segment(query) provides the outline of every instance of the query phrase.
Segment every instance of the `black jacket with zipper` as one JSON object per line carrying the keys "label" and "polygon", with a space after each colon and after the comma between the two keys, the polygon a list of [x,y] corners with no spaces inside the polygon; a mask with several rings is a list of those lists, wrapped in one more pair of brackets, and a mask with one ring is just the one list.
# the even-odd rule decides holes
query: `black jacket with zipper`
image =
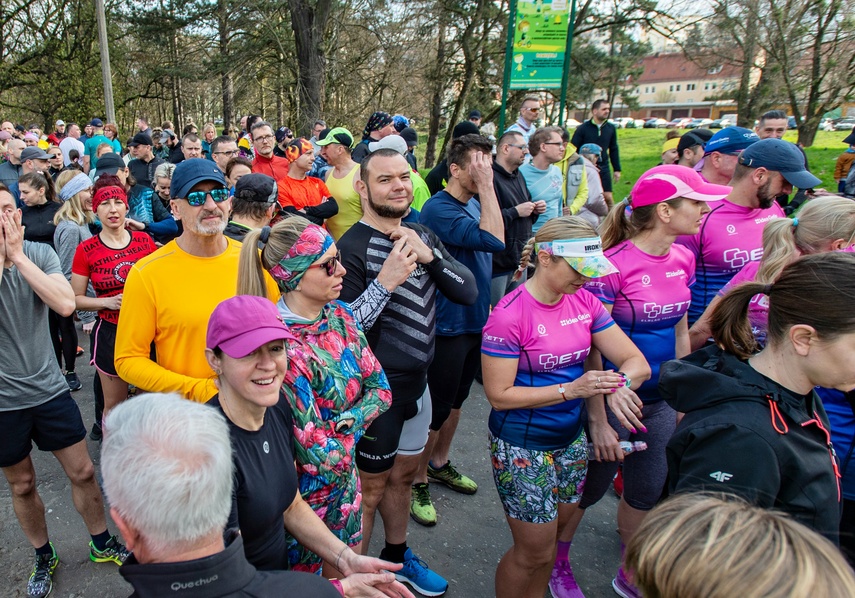
{"label": "black jacket with zipper", "polygon": [[532,202],[532,198],[522,174],[517,169],[510,173],[494,160],[493,165],[493,185],[502,214],[505,232],[505,250],[493,254],[493,276],[513,272],[518,268],[523,249],[532,235],[532,228],[539,215],[534,213],[526,217],[520,216],[515,206],[528,202]]}
{"label": "black jacket with zipper", "polygon": [[686,413],[667,446],[668,479],[667,492],[672,495],[683,491],[702,490],[736,494],[761,507],[781,510],[836,543],[840,516],[840,489],[838,481],[838,463],[831,444],[827,414],[815,392],[804,397],[786,389],[760,374],[747,363],[711,345],[682,359],[667,362],[661,366],[659,386],[661,394],[674,409]]}

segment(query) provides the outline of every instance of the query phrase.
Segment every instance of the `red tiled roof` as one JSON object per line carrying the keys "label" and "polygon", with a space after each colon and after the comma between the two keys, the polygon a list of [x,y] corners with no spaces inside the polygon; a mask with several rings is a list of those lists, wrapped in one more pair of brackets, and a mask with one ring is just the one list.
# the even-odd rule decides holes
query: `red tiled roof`
{"label": "red tiled roof", "polygon": [[[701,67],[696,63],[689,60],[681,53],[674,53],[670,54],[659,54],[646,57],[640,62],[645,71],[633,82],[637,84],[690,80],[729,79],[739,76],[739,67],[734,65],[720,64],[713,69]],[[720,68],[720,72],[714,72]]]}

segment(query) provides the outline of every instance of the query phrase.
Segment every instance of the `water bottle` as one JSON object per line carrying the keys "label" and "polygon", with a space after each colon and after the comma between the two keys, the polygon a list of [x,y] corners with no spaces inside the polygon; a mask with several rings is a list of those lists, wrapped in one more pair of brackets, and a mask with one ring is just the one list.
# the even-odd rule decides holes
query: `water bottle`
{"label": "water bottle", "polygon": [[[620,448],[625,455],[638,451],[642,451],[648,449],[647,443],[643,441],[637,441],[633,442],[627,441],[621,441],[619,444]],[[594,443],[588,443],[588,457],[593,460],[594,457]]]}

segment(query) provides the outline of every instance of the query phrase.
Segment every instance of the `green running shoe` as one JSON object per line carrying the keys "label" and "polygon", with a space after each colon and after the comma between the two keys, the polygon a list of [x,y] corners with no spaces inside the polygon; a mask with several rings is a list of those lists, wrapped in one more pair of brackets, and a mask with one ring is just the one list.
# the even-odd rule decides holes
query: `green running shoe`
{"label": "green running shoe", "polygon": [[412,486],[410,515],[418,523],[424,526],[434,526],[437,522],[437,517],[436,512],[431,500],[428,483],[420,483]]}
{"label": "green running shoe", "polygon": [[434,468],[429,462],[427,472],[427,476],[430,480],[444,484],[455,491],[464,494],[471,495],[477,492],[478,486],[476,482],[468,477],[459,473],[450,462],[438,469]]}

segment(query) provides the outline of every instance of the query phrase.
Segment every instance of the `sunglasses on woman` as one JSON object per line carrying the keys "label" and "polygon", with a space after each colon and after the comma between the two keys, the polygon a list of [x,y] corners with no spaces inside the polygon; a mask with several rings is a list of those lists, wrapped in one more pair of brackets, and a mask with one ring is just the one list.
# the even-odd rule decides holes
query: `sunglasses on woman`
{"label": "sunglasses on woman", "polygon": [[335,273],[339,264],[341,263],[341,255],[339,251],[337,254],[329,259],[319,264],[314,264],[308,267],[311,268],[324,268],[328,276],[332,277]]}
{"label": "sunglasses on woman", "polygon": [[229,191],[225,187],[208,191],[196,191],[188,193],[187,197],[185,198],[189,205],[196,207],[200,207],[206,204],[208,195],[217,203],[221,203],[229,198]]}

